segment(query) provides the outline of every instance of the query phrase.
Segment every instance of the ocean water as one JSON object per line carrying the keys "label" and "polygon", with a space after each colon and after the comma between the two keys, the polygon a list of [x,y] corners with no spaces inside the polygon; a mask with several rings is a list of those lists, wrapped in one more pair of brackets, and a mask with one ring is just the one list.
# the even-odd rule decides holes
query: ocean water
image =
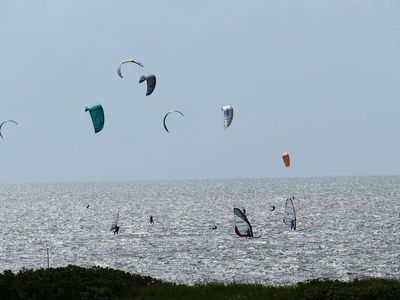
{"label": "ocean water", "polygon": [[[221,282],[256,282],[268,284],[289,284],[316,278],[329,278],[345,280],[357,277],[373,277],[400,278],[400,177],[337,177],[333,178],[227,180],[136,182],[85,183],[71,184],[0,185],[0,220],[2,229],[0,235],[0,270],[10,269],[17,271],[23,268],[39,268],[47,266],[46,247],[49,247],[50,265],[56,267],[70,264],[111,267],[175,282],[189,284],[214,281]],[[262,234],[261,238],[255,239],[238,238],[234,233],[233,216],[233,207],[245,207],[256,234]],[[285,199],[294,195],[298,221],[296,231],[290,231],[282,222]],[[119,209],[121,227],[119,236],[109,232],[112,221]],[[155,225],[149,225],[148,217],[154,215]],[[209,230],[213,224],[218,226],[218,230]],[[276,211],[269,211],[272,205],[276,205]]]}

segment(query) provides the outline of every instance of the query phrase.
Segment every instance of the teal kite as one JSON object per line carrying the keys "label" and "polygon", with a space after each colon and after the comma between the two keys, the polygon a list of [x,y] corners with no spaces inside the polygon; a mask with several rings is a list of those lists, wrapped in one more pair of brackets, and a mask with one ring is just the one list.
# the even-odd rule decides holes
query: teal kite
{"label": "teal kite", "polygon": [[95,132],[96,133],[100,132],[103,129],[104,125],[104,111],[101,105],[99,104],[92,104],[92,105],[85,107],[85,112],[88,111],[90,112],[91,120],[92,118],[93,125]]}

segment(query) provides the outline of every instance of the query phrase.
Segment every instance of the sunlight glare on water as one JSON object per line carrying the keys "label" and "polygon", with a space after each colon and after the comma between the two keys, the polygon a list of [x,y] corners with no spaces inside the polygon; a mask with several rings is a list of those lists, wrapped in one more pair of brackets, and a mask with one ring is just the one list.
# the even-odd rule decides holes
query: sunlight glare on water
{"label": "sunlight glare on water", "polygon": [[[46,245],[50,247],[50,265],[54,267],[72,264],[87,266],[95,265],[115,268],[176,282],[192,284],[198,282],[256,282],[272,284],[288,284],[315,278],[335,278],[345,280],[357,277],[400,277],[400,203],[399,199],[400,177],[337,177],[331,178],[176,181],[99,183],[14,185],[0,185],[1,220],[0,255],[1,270],[46,267]],[[262,234],[260,239],[239,238],[234,234],[233,221],[233,207],[245,207],[248,217],[254,228],[255,235]],[[298,230],[292,232],[281,223],[286,197],[295,196]],[[119,208],[121,228],[119,236],[109,232],[112,221]],[[149,215],[154,215],[154,225],[149,224]],[[209,230],[213,224],[218,226],[218,230]],[[272,205],[276,206],[275,212],[269,211]]]}

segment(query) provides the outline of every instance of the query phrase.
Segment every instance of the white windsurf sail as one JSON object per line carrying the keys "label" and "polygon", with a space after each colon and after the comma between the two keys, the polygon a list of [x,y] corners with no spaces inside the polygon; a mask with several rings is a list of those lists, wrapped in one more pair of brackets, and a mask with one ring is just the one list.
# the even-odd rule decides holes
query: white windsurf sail
{"label": "white windsurf sail", "polygon": [[234,208],[234,214],[235,232],[238,236],[243,237],[253,237],[253,232],[252,227],[245,214],[238,208]]}
{"label": "white windsurf sail", "polygon": [[296,214],[293,202],[291,198],[290,198],[286,200],[285,210],[283,218],[283,223],[292,229],[296,229]]}
{"label": "white windsurf sail", "polygon": [[117,227],[118,227],[119,215],[119,209],[117,213],[117,214],[114,219],[112,223],[112,225],[110,231],[116,231]]}

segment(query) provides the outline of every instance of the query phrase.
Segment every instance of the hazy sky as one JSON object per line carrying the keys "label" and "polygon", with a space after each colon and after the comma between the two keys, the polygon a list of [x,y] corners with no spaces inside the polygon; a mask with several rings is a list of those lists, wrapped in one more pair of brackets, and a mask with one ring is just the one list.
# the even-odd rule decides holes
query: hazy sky
{"label": "hazy sky", "polygon": [[[3,126],[4,140],[0,140],[0,182],[35,182],[215,178],[355,175],[383,175],[400,174],[400,1],[319,1],[87,1],[0,1],[0,83],[0,121],[14,119],[20,124]],[[101,103],[105,111],[106,123],[102,132],[95,134],[85,106],[95,102]],[[158,81],[155,92],[150,97],[145,97],[145,86],[137,82],[141,74],[155,73]],[[223,129],[223,115],[219,107],[232,104],[236,112],[230,129]],[[127,58],[135,58],[143,62],[145,69],[130,64],[124,69],[125,79],[120,79],[116,72],[120,62]],[[170,134],[162,126],[163,115],[172,108],[180,109],[186,116],[169,116]],[[292,168],[284,169],[280,153],[287,151],[291,154]]]}

